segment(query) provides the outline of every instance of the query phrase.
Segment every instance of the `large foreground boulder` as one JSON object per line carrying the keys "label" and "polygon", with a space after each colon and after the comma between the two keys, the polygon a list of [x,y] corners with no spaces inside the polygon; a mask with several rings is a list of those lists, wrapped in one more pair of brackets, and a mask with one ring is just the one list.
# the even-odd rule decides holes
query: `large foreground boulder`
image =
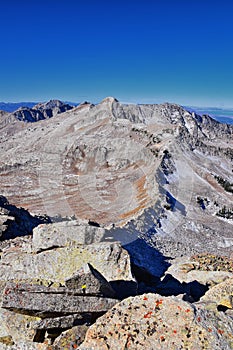
{"label": "large foreground boulder", "polygon": [[80,350],[93,349],[97,350],[142,349],[152,350],[156,349],[171,350],[184,349],[227,350],[233,348],[233,320],[222,312],[212,312],[205,309],[205,307],[198,307],[194,304],[189,303],[173,296],[169,297],[162,297],[157,294],[145,294],[138,296],[129,298],[122,301],[100,318],[87,331],[85,340],[79,348]]}

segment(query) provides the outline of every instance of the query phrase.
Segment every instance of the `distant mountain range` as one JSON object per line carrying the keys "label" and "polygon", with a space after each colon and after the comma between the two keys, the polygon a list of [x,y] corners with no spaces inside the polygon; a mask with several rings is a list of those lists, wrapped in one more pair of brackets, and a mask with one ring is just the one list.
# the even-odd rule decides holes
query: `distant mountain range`
{"label": "distant mountain range", "polygon": [[7,102],[9,103],[1,102],[0,103],[0,110],[2,110],[8,112],[13,112],[19,108],[24,107],[26,107],[31,108],[37,104],[37,102],[19,102],[15,103]]}
{"label": "distant mountain range", "polygon": [[224,108],[208,107],[188,106],[184,107],[190,111],[194,111],[199,114],[207,114],[218,121],[222,123],[224,123],[233,124],[233,108]]}
{"label": "distant mountain range", "polygon": [[[18,102],[14,103],[10,102],[4,103],[6,102],[0,102],[0,110],[2,110],[8,112],[13,112],[20,108],[25,107],[31,108],[38,104],[38,102]],[[79,103],[64,101],[65,104],[68,104],[72,106],[77,106]]]}

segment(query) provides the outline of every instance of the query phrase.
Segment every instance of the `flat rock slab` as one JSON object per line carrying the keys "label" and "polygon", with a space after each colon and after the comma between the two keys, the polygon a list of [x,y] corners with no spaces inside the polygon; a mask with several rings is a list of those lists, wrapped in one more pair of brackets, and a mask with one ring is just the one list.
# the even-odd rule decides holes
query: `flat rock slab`
{"label": "flat rock slab", "polygon": [[42,293],[49,296],[49,295],[54,294],[62,294],[75,296],[99,296],[97,297],[103,296],[103,295],[96,292],[91,293],[87,293],[86,288],[69,288],[65,286],[63,286],[55,287],[54,285],[50,286],[21,282],[16,283],[14,282],[7,282],[4,288],[3,295],[3,296],[9,294],[10,292],[21,293],[28,292],[32,294],[32,295],[35,294]]}
{"label": "flat rock slab", "polygon": [[91,313],[83,313],[81,314],[74,314],[65,316],[50,318],[46,318],[35,321],[30,322],[30,328],[32,329],[41,330],[46,329],[61,328],[65,329],[70,328],[74,326],[86,324],[90,324],[92,317]]}
{"label": "flat rock slab", "polygon": [[44,287],[37,290],[34,285],[30,291],[31,286],[25,286],[21,285],[19,286],[10,284],[6,286],[3,292],[2,303],[2,307],[17,312],[33,315],[50,315],[76,313],[99,312],[105,312],[115,305],[118,300],[116,299],[84,295],[76,295],[71,291],[67,292],[65,288],[52,289]]}
{"label": "flat rock slab", "polygon": [[105,229],[98,227],[83,224],[76,220],[71,220],[73,221],[68,221],[49,224],[42,224],[33,229],[33,234],[32,247],[33,251],[37,252],[53,248],[54,247],[62,247],[71,245],[76,246],[82,244],[86,244],[99,243],[103,237],[105,233]]}

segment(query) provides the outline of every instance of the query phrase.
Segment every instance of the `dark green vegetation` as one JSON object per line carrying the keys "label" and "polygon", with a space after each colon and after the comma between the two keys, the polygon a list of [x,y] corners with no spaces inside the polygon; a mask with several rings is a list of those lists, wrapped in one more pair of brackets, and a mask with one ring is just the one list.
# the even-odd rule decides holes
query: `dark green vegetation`
{"label": "dark green vegetation", "polygon": [[232,193],[233,193],[233,183],[231,183],[227,180],[223,179],[222,177],[218,176],[214,175],[216,176],[214,176],[217,181],[225,190],[226,191]]}
{"label": "dark green vegetation", "polygon": [[224,205],[222,209],[221,209],[215,214],[218,216],[228,219],[233,219],[233,208],[228,208]]}

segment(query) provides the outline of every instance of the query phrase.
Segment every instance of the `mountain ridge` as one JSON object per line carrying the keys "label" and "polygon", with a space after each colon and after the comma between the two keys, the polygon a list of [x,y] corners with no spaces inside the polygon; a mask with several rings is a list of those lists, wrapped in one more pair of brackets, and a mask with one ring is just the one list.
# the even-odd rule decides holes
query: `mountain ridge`
{"label": "mountain ridge", "polygon": [[[233,111],[231,108],[209,107],[200,107],[196,106],[184,105],[183,107],[191,112],[195,112],[197,114],[201,115],[206,114],[210,116],[214,119],[222,123],[233,124]],[[42,103],[47,103],[45,102],[0,102],[0,111],[11,112],[15,112],[18,108],[25,107],[32,108],[36,105]],[[63,101],[64,104],[68,104],[74,107],[78,106],[80,103],[73,102],[67,101]],[[143,103],[138,103],[138,105],[143,105]]]}

